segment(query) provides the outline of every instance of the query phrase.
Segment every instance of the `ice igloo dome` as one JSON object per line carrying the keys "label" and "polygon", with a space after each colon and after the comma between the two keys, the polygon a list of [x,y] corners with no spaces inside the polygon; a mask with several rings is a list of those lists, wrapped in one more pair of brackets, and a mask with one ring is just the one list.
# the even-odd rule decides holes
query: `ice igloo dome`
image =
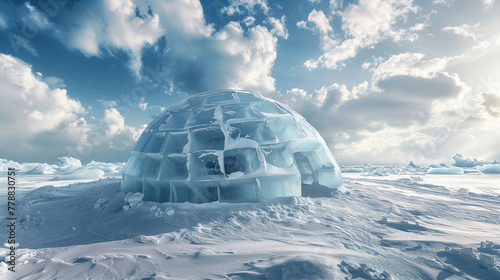
{"label": "ice igloo dome", "polygon": [[133,148],[129,159],[124,169],[121,187],[122,192],[144,192],[144,200],[160,202],[183,202],[202,203],[215,201],[228,202],[255,202],[266,198],[300,196],[304,188],[320,185],[334,190],[342,184],[340,169],[321,136],[303,117],[285,105],[251,92],[235,90],[218,90],[191,96],[165,110],[147,127]]}

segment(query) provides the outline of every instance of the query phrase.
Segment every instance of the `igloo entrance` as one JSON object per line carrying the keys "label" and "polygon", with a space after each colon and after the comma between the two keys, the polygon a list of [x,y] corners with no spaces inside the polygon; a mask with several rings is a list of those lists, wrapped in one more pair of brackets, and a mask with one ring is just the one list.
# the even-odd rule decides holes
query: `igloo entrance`
{"label": "igloo entrance", "polygon": [[217,201],[226,202],[255,202],[267,198],[297,196],[302,196],[302,188],[318,185],[334,189],[342,184],[340,169],[318,132],[300,115],[284,105],[251,92],[235,90],[220,90],[197,94],[169,107],[146,128],[134,147],[123,173],[121,189],[123,193],[134,192],[144,193],[144,200],[160,202],[184,202],[201,203]]}

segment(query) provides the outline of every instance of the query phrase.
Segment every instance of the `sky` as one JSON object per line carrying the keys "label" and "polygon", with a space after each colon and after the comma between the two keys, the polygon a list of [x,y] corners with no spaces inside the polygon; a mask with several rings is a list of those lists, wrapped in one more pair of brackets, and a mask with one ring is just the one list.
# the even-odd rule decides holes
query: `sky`
{"label": "sky", "polygon": [[454,1],[370,0],[349,1],[331,0],[288,1],[246,0],[157,0],[59,0],[31,1],[9,0],[0,3],[0,158],[24,162],[56,162],[59,156],[74,156],[83,161],[126,161],[132,147],[144,129],[162,110],[189,95],[209,90],[229,88],[250,90],[286,104],[304,116],[320,133],[341,165],[369,163],[378,164],[408,164],[411,160],[420,165],[450,161],[456,153],[484,160],[500,159],[500,6],[495,0]]}

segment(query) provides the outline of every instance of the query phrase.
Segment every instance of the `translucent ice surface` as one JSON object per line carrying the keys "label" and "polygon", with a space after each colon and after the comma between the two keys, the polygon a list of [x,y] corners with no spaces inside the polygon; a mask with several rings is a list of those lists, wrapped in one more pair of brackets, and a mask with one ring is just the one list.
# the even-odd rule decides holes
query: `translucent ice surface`
{"label": "translucent ice surface", "polygon": [[340,168],[318,132],[300,115],[284,105],[251,92],[234,90],[221,90],[197,94],[169,107],[147,127],[137,142],[124,169],[121,190],[125,192],[140,192],[144,194],[144,199],[159,202],[182,202],[201,203],[217,201],[226,202],[255,202],[266,198],[298,196],[311,185],[321,185],[334,190],[342,184]]}

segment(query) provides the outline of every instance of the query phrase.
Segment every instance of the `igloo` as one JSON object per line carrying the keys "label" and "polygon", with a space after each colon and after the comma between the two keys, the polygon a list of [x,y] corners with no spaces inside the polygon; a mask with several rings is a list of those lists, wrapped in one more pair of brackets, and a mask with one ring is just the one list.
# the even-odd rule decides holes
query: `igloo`
{"label": "igloo", "polygon": [[236,90],[218,90],[191,96],[165,110],[146,128],[133,148],[129,159],[124,169],[121,187],[122,192],[142,192],[145,200],[160,202],[184,202],[201,203],[217,201],[224,202],[257,202],[267,198],[299,196],[309,188],[320,186],[335,189],[342,184],[340,168],[319,133],[300,115],[285,105],[251,92]]}

